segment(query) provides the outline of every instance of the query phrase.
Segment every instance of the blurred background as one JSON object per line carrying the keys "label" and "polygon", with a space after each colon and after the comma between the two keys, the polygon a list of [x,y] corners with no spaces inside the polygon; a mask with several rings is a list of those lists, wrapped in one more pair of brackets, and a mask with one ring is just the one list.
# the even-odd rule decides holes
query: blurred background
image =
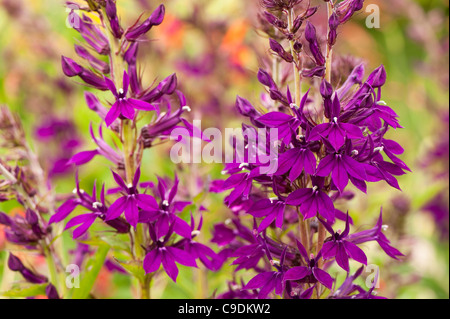
{"label": "blurred background", "polygon": [[[389,225],[386,235],[406,256],[402,261],[392,261],[375,246],[366,246],[369,262],[380,266],[381,285],[377,294],[391,298],[449,298],[449,187],[448,183],[449,157],[448,27],[449,7],[448,0],[368,0],[365,5],[377,4],[380,9],[380,28],[367,28],[365,22],[369,13],[364,9],[341,28],[335,53],[337,59],[363,59],[367,64],[367,73],[383,63],[389,76],[383,91],[383,98],[399,115],[403,128],[389,134],[406,149],[401,158],[413,171],[399,178],[402,193],[380,182],[369,187],[368,195],[359,194],[344,207],[353,213],[356,225],[372,226],[383,206],[384,223]],[[142,46],[139,57],[147,84],[177,72],[181,90],[186,94],[194,119],[201,119],[204,127],[239,127],[242,119],[233,108],[237,94],[257,105],[263,88],[257,83],[256,74],[268,55],[268,40],[258,30],[258,0],[118,0],[119,15],[123,26],[131,25],[144,10],[148,14],[162,2],[166,5],[166,17],[162,25],[149,33],[147,42]],[[66,25],[67,13],[63,0],[0,0],[0,104],[8,106],[20,115],[28,136],[58,192],[71,192],[74,186],[72,169],[62,164],[73,154],[90,146],[89,123],[100,123],[99,119],[86,107],[83,95],[85,88],[72,79],[65,78],[60,67],[61,54],[74,59],[73,44],[81,40],[78,33]],[[176,285],[164,279],[155,281],[152,291],[152,298],[207,298],[223,292],[233,268],[227,266],[217,273],[180,268],[180,276]],[[132,298],[134,292],[130,290],[130,278],[106,265],[102,270],[94,290],[97,298]],[[223,194],[209,194],[203,205],[210,211],[204,214],[203,239],[210,240],[213,225],[232,215],[222,203]],[[143,163],[150,163],[143,173],[153,181],[155,173],[173,176],[174,164],[167,160],[168,146],[162,146],[147,153]],[[80,170],[82,185],[92,185],[94,180],[111,180],[107,162],[98,160],[98,165],[88,165]],[[188,181],[190,175],[205,179],[220,179],[221,165],[202,165],[182,168],[179,173]],[[11,283],[4,268],[8,247],[0,226],[0,283],[0,292]],[[13,202],[0,203],[0,210],[11,214],[20,213]],[[45,262],[37,257],[31,261],[35,268],[44,267]],[[76,244],[65,234],[66,246],[74,248]]]}

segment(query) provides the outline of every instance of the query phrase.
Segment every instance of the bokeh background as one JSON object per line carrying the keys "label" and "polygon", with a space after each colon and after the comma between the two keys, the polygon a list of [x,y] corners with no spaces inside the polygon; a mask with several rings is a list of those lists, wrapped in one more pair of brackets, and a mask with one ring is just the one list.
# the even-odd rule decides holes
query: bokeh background
{"label": "bokeh background", "polygon": [[[449,258],[448,141],[449,119],[448,88],[449,0],[368,0],[364,5],[377,4],[380,9],[380,28],[368,29],[364,23],[368,15],[364,9],[341,28],[335,54],[342,59],[361,59],[366,62],[368,71],[384,63],[389,78],[383,90],[383,98],[400,116],[400,121],[404,128],[390,133],[406,149],[402,157],[413,172],[399,178],[402,193],[380,183],[371,186],[367,195],[358,195],[344,208],[353,212],[356,224],[371,226],[383,207],[388,238],[407,256],[401,261],[391,261],[375,246],[367,246],[369,262],[380,266],[381,285],[377,294],[391,298],[449,298]],[[139,52],[147,84],[177,72],[180,88],[187,95],[193,119],[201,119],[204,127],[238,127],[243,120],[234,109],[235,95],[241,95],[257,105],[262,88],[256,81],[256,72],[266,61],[268,41],[258,30],[258,0],[117,0],[122,25],[131,25],[142,11],[149,13],[161,2],[166,5],[166,19],[160,27],[149,33],[148,40]],[[73,44],[81,40],[79,34],[66,25],[67,13],[62,0],[0,0],[0,104],[8,106],[19,114],[27,132],[27,137],[35,149],[58,192],[69,192],[74,188],[73,171],[60,164],[74,153],[90,146],[89,123],[100,123],[95,115],[86,107],[83,96],[85,88],[63,75],[60,65],[60,55],[74,57]],[[155,281],[152,291],[152,298],[207,298],[224,291],[233,269],[227,266],[217,273],[181,268],[177,286],[165,279]],[[98,298],[134,298],[130,278],[105,265],[93,293]],[[231,215],[222,203],[223,195],[211,194],[206,197],[204,204],[209,210],[205,215],[203,238],[209,240],[214,225]],[[151,180],[155,173],[173,176],[174,164],[167,160],[168,146],[162,145],[146,155],[144,162],[149,164],[143,173]],[[111,180],[107,162],[98,161],[95,165],[88,165],[81,170],[82,184],[90,188],[94,180]],[[221,165],[192,165],[178,170],[187,181],[191,175],[207,179],[220,178]],[[0,291],[4,291],[17,277],[5,268],[8,246],[0,227]],[[0,210],[10,214],[21,213],[13,202],[0,203]],[[35,268],[44,267],[45,262],[38,257],[28,256],[30,262]],[[65,247],[76,247],[69,234],[64,234]],[[198,186],[194,184],[189,186],[192,191]]]}

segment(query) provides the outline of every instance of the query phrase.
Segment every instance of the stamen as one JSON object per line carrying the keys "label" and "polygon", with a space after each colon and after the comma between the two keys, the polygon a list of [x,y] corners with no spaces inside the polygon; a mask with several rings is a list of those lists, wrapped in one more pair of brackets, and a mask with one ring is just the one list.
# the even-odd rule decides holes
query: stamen
{"label": "stamen", "polygon": [[168,200],[164,200],[162,203],[162,205],[167,207],[168,205],[169,207],[169,203]]}
{"label": "stamen", "polygon": [[184,111],[191,112],[191,108],[188,106],[183,106],[182,109]]}
{"label": "stamen", "polygon": [[378,105],[382,105],[385,106],[388,104],[383,100],[381,100],[377,102]]}
{"label": "stamen", "polygon": [[354,150],[350,153],[353,153],[351,154],[357,156],[359,153],[359,151],[355,150]]}
{"label": "stamen", "polygon": [[200,232],[199,230],[195,230],[191,232],[191,235],[192,237],[197,236],[201,233]]}
{"label": "stamen", "polygon": [[291,108],[295,108],[297,111],[299,109],[299,105],[298,107],[295,103],[291,103],[290,106]]}
{"label": "stamen", "polygon": [[280,262],[276,260],[270,260],[270,264],[273,266],[276,265],[280,265]]}
{"label": "stamen", "polygon": [[250,165],[247,163],[241,163],[239,166],[240,169],[244,167],[248,167]]}
{"label": "stamen", "polygon": [[333,120],[334,123],[337,123],[337,119],[338,121],[337,117],[334,117]]}
{"label": "stamen", "polygon": [[96,209],[103,206],[102,203],[98,202],[94,202],[92,205],[94,209]]}
{"label": "stamen", "polygon": [[384,150],[384,146],[382,146],[374,148],[374,152],[377,151],[382,152]]}
{"label": "stamen", "polygon": [[124,91],[121,87],[118,91],[119,94],[123,94],[124,92]]}
{"label": "stamen", "polygon": [[382,230],[385,231],[389,228],[389,225],[382,225]]}

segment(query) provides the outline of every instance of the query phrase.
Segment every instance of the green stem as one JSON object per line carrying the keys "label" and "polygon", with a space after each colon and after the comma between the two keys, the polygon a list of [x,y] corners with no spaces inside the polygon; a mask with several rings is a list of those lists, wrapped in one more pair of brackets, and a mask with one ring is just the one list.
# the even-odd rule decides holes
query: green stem
{"label": "green stem", "polygon": [[43,242],[43,247],[44,253],[47,263],[50,279],[50,281],[55,287],[58,291],[62,292],[62,285],[60,286],[58,282],[58,274],[55,262],[52,254],[49,247],[44,243]]}

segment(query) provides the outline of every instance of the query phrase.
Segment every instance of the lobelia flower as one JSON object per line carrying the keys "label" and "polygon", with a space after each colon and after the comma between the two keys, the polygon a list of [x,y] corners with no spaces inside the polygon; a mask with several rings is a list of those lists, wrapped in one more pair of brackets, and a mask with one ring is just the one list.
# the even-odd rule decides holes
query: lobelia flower
{"label": "lobelia flower", "polygon": [[286,200],[287,204],[300,207],[300,211],[302,214],[305,220],[314,217],[318,214],[330,221],[334,221],[334,213],[335,211],[333,202],[329,196],[322,190],[324,186],[324,178],[316,177],[311,177],[313,188],[306,188],[298,189],[289,194]]}
{"label": "lobelia flower", "polygon": [[365,185],[364,180],[369,180],[366,174],[366,169],[367,165],[364,165],[347,154],[351,144],[347,142],[348,146],[337,152],[333,152],[324,157],[320,162],[317,168],[316,173],[317,176],[326,177],[331,174],[331,178],[334,184],[340,192],[343,192],[348,183],[349,179],[361,190],[365,192]]}
{"label": "lobelia flower", "polygon": [[[322,138],[326,138],[333,147],[337,150],[343,146],[345,142],[345,138],[352,139],[360,139],[364,138],[360,128],[356,125],[342,122],[342,118],[340,115],[341,108],[339,99],[336,94],[330,106],[330,110],[325,110],[325,114],[329,114],[330,122],[317,125],[311,131],[309,135],[309,140],[312,141],[320,140]],[[329,106],[326,103],[325,106]]]}
{"label": "lobelia flower", "polygon": [[122,191],[125,195],[119,198],[111,205],[106,213],[106,217],[105,221],[110,221],[119,217],[125,211],[125,217],[128,223],[135,228],[139,220],[139,208],[145,210],[151,210],[158,209],[158,204],[153,196],[146,194],[139,194],[137,188],[140,177],[140,166],[136,170],[133,181],[131,185],[126,185],[122,177],[113,171],[111,171],[116,182],[120,187]]}
{"label": "lobelia flower", "polygon": [[390,242],[387,238],[381,231],[387,227],[382,224],[383,220],[382,219],[382,211],[381,209],[379,218],[376,225],[372,229],[363,231],[348,235],[346,240],[355,244],[359,244],[371,241],[376,241],[387,255],[394,259],[398,259],[399,256],[404,256],[399,250],[391,246]]}
{"label": "lobelia flower", "polygon": [[301,256],[304,260],[308,266],[298,266],[291,268],[285,272],[284,279],[285,281],[289,281],[306,280],[306,282],[319,282],[329,289],[332,289],[333,282],[333,278],[326,272],[318,267],[318,261],[321,257],[321,252],[319,252],[315,258],[312,254],[308,257],[306,250],[302,244],[297,240],[297,246]]}
{"label": "lobelia flower", "polygon": [[264,199],[257,202],[246,212],[256,218],[265,217],[257,229],[258,233],[266,229],[274,220],[276,227],[281,229],[283,225],[285,206],[286,208],[286,202],[277,198],[275,199]]}
{"label": "lobelia flower", "polygon": [[129,230],[129,226],[122,218],[105,221],[106,215],[108,209],[105,200],[105,189],[103,184],[100,196],[100,201],[98,201],[96,191],[96,184],[94,183],[92,195],[91,197],[79,187],[78,173],[76,175],[76,187],[75,191],[79,198],[70,198],[58,208],[55,214],[50,217],[49,224],[57,223],[63,220],[71,214],[77,206],[81,206],[91,211],[91,213],[83,214],[77,216],[73,218],[66,224],[65,229],[66,230],[75,226],[80,225],[73,231],[73,238],[76,239],[84,235],[97,218],[99,218],[106,222],[109,226],[113,227],[119,233],[127,233]]}
{"label": "lobelia flower", "polygon": [[346,239],[349,234],[350,227],[349,224],[348,212],[347,215],[346,226],[342,234],[339,230],[335,232],[329,223],[319,218],[320,221],[331,235],[331,238],[325,240],[322,249],[322,255],[324,260],[329,259],[334,257],[338,265],[343,269],[349,273],[349,257],[367,266],[367,258],[364,252],[357,246],[353,243],[347,240]]}
{"label": "lobelia flower", "polygon": [[95,144],[97,144],[97,148],[93,150],[85,151],[80,152],[74,155],[68,162],[68,164],[74,164],[78,166],[85,164],[91,161],[95,156],[100,155],[111,161],[117,168],[123,167],[123,156],[118,152],[106,143],[103,138],[102,125],[99,126],[99,138],[96,137],[93,131],[92,123],[90,125],[90,134]]}
{"label": "lobelia flower", "polygon": [[190,254],[195,259],[199,259],[209,270],[216,271],[220,268],[221,264],[220,257],[209,247],[193,240],[200,233],[203,223],[203,216],[201,216],[199,224],[196,230],[195,227],[195,223],[192,213],[191,216],[191,234],[192,238],[186,238],[180,242],[179,246],[184,247],[184,250]]}
{"label": "lobelia flower", "polygon": [[143,209],[140,216],[139,221],[144,223],[155,222],[156,231],[156,235],[158,239],[165,235],[171,227],[175,233],[185,238],[191,239],[192,230],[188,223],[176,215],[177,212],[180,212],[188,205],[192,202],[182,201],[174,201],[177,194],[179,181],[176,176],[174,184],[170,189],[164,180],[158,177],[158,192],[160,200],[160,204],[158,205],[155,200],[156,205]]}
{"label": "lobelia flower", "polygon": [[284,266],[286,254],[286,246],[284,249],[281,256],[279,263],[278,263],[273,260],[267,245],[265,250],[270,262],[276,269],[275,271],[264,272],[257,275],[248,282],[243,289],[248,290],[259,289],[258,299],[264,299],[274,290],[277,295],[281,296],[285,288],[284,273]]}
{"label": "lobelia flower", "polygon": [[146,274],[155,272],[160,268],[161,264],[169,277],[170,277],[175,283],[178,275],[178,269],[175,262],[188,267],[193,267],[198,268],[194,257],[187,252],[179,248],[172,246],[166,245],[171,237],[173,231],[172,227],[168,229],[164,237],[160,239],[156,236],[155,226],[151,225],[149,229],[150,235],[154,246],[146,255],[143,262],[143,267]]}
{"label": "lobelia flower", "polygon": [[129,86],[129,77],[126,71],[124,71],[123,80],[123,88],[117,89],[113,81],[105,77],[106,84],[115,97],[116,101],[112,106],[105,118],[105,122],[107,126],[110,126],[119,116],[123,118],[133,119],[135,115],[135,110],[153,111],[157,109],[154,106],[146,102],[127,97],[128,90]]}

